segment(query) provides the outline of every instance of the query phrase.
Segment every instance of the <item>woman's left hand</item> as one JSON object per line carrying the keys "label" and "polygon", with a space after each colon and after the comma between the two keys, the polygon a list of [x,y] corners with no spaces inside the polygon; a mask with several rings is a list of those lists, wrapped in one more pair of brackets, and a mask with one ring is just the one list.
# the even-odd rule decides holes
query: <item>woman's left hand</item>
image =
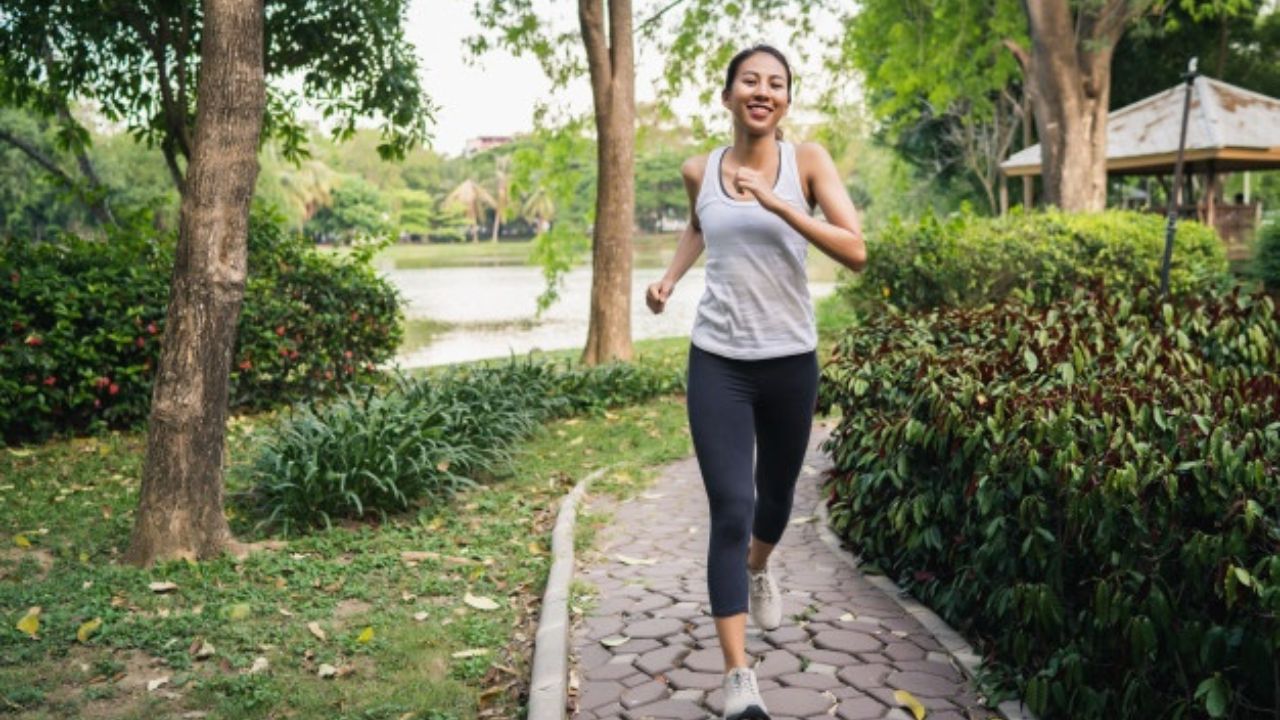
{"label": "woman's left hand", "polygon": [[766,180],[761,172],[747,167],[739,167],[735,173],[733,180],[733,185],[738,192],[747,192],[753,195],[758,202],[766,209],[775,212],[782,206],[782,202],[773,191],[771,183]]}

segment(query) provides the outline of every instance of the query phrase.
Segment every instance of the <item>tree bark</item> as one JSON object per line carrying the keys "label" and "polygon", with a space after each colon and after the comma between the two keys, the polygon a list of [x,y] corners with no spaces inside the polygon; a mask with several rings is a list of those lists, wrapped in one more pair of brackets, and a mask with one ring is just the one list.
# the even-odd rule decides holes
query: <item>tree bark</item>
{"label": "tree bark", "polygon": [[1129,22],[1151,5],[1152,0],[1107,0],[1101,6],[1072,13],[1068,0],[1023,0],[1032,44],[1030,53],[1019,53],[1012,43],[1006,43],[1020,63],[1026,78],[1041,146],[1043,188],[1045,201],[1068,211],[1099,211],[1105,208],[1107,129],[1111,66],[1114,48]]}
{"label": "tree bark", "polygon": [[195,134],[182,197],[180,228],[161,355],[152,400],[139,506],[125,561],[141,565],[177,558],[199,559],[217,556],[234,542],[223,512],[222,474],[229,370],[246,277],[248,214],[258,169],[257,150],[265,106],[263,0],[205,0]]}
{"label": "tree bark", "polygon": [[588,58],[597,132],[598,184],[592,254],[593,272],[588,336],[582,357],[584,363],[592,365],[613,360],[629,360],[632,356],[630,319],[631,309],[632,236],[635,210],[634,183],[635,72],[631,0],[608,0],[607,22],[603,0],[579,0],[579,20]]}

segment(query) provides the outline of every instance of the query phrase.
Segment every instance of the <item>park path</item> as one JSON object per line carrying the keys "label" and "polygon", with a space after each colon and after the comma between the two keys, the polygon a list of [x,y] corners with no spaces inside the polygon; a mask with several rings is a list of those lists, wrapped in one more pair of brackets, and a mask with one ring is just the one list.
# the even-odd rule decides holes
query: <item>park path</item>
{"label": "park path", "polygon": [[[708,604],[705,579],[708,509],[696,460],[690,457],[666,466],[646,493],[623,503],[593,494],[585,503],[590,510],[612,512],[612,520],[597,536],[594,549],[582,555],[575,576],[597,588],[597,604],[571,629],[572,667],[579,686],[568,716],[574,720],[665,718],[719,718],[722,711],[722,658]],[[773,719],[912,719],[894,698],[895,689],[908,690],[927,710],[927,720],[987,719],[998,715],[985,707],[941,644],[917,620],[822,541],[814,516],[821,478],[832,463],[818,448],[830,430],[816,423],[797,489],[791,523],[770,561],[784,595],[784,622],[778,629],[763,633],[749,620],[746,645]],[[802,622],[791,616],[804,612]]]}

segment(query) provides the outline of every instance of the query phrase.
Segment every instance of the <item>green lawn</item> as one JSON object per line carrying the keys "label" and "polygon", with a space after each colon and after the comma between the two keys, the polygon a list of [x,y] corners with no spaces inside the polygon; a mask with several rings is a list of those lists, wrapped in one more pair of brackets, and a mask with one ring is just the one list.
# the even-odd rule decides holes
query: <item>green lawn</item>
{"label": "green lawn", "polygon": [[[285,541],[240,561],[229,558],[192,564],[178,562],[143,570],[117,564],[131,525],[145,440],[142,433],[116,433],[98,438],[56,441],[32,448],[0,450],[0,527],[6,528],[0,559],[0,711],[18,718],[128,717],[173,718],[201,710],[210,718],[298,717],[451,719],[519,716],[518,696],[527,679],[537,607],[548,567],[549,536],[558,500],[575,481],[597,467],[611,467],[596,489],[618,493],[637,492],[651,475],[650,467],[691,453],[681,398],[667,397],[641,405],[547,424],[521,446],[511,467],[451,501],[432,501],[386,523],[353,523]],[[252,456],[257,432],[274,420],[272,415],[233,418],[229,439],[228,514],[239,538],[263,541],[243,500],[242,465]],[[637,344],[640,352],[675,357],[688,348],[680,340]],[[35,639],[15,627],[32,606],[41,607]],[[480,610],[465,603],[467,594],[496,601],[497,610]],[[82,643],[76,631],[96,618],[102,626]],[[148,587],[153,582],[174,582],[176,590],[159,594]],[[336,670],[335,678],[318,677],[324,664]],[[579,542],[589,542],[590,523],[583,523]],[[168,680],[149,692],[148,681]]]}

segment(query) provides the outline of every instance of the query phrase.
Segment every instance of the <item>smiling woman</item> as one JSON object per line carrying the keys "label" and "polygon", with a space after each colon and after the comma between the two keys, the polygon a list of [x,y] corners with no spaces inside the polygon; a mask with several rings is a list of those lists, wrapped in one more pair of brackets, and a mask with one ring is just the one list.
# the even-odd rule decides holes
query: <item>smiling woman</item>
{"label": "smiling woman", "polygon": [[[709,596],[725,664],[724,720],[769,718],[744,650],[747,610],[760,628],[770,631],[781,624],[781,595],[766,563],[788,522],[796,480],[809,438],[817,392],[816,324],[805,264],[810,243],[854,272],[863,269],[867,258],[857,213],[826,149],[815,143],[785,143],[778,125],[791,106],[792,73],[784,54],[769,45],[758,45],[742,51],[730,61],[720,99],[734,121],[734,144],[686,161],[681,169],[692,212],[666,275],[648,287],[646,300],[653,313],[662,313],[676,283],[706,249],[706,283],[694,323],[689,352],[687,405],[690,428],[710,507],[711,529],[707,559]],[[810,216],[815,204],[823,210],[823,221]]]}

